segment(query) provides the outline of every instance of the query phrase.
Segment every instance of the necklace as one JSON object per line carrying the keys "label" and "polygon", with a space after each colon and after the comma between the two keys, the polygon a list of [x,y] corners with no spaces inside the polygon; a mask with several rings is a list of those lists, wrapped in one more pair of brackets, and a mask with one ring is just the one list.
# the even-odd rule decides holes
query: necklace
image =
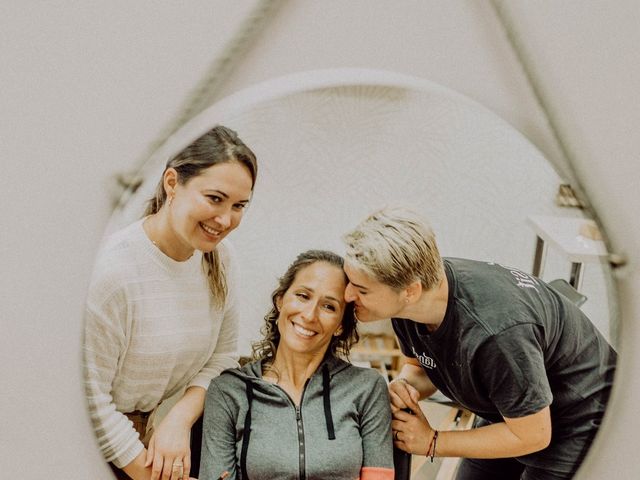
{"label": "necklace", "polygon": [[153,237],[156,236],[152,232],[152,225],[147,222],[151,217],[151,215],[144,220],[143,224],[143,228],[148,238],[154,246],[160,250],[164,254],[173,259],[177,261],[185,261],[189,259],[193,256],[194,252],[193,250],[190,255],[183,260],[177,260],[164,249]]}

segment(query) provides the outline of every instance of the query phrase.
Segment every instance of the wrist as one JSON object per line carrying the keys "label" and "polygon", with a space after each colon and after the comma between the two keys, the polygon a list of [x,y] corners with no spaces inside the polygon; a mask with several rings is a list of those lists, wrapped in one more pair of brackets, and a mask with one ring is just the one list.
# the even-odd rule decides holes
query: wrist
{"label": "wrist", "polygon": [[425,456],[430,458],[430,461],[432,464],[436,455],[437,442],[439,434],[439,430],[433,430],[428,444],[427,449]]}
{"label": "wrist", "polygon": [[391,383],[396,383],[400,382],[405,384],[411,386],[411,383],[404,377],[395,377],[397,378],[393,379]]}

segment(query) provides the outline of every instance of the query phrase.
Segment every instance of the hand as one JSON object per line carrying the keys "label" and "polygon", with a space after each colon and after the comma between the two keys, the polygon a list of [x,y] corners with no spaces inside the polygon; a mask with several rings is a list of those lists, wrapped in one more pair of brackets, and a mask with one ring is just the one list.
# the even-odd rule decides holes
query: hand
{"label": "hand", "polygon": [[150,439],[145,464],[146,468],[152,465],[151,480],[189,480],[191,461],[189,438],[190,432],[189,426],[171,417],[170,412],[162,421]]}
{"label": "hand", "polygon": [[435,432],[424,415],[417,402],[410,399],[407,406],[411,411],[411,413],[403,410],[397,409],[393,412],[392,428],[394,441],[394,445],[402,450],[413,454],[428,455],[430,444]]}
{"label": "hand", "polygon": [[410,405],[412,404],[417,406],[420,396],[418,390],[411,385],[403,378],[398,378],[389,383],[388,387],[391,401],[391,409],[393,413],[407,408],[411,408]]}

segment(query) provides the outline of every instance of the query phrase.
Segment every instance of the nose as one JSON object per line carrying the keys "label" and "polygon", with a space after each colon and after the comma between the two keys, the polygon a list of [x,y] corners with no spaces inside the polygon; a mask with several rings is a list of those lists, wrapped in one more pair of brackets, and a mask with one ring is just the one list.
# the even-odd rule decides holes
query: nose
{"label": "nose", "polygon": [[215,217],[216,223],[217,223],[222,227],[226,229],[230,227],[231,223],[231,214],[228,210],[224,212],[219,214]]}
{"label": "nose", "polygon": [[318,303],[316,302],[307,302],[304,306],[301,312],[301,316],[304,321],[310,322],[316,319]]}
{"label": "nose", "polygon": [[345,301],[347,302],[351,302],[355,301],[357,297],[355,289],[352,285],[351,283],[348,283],[345,289]]}

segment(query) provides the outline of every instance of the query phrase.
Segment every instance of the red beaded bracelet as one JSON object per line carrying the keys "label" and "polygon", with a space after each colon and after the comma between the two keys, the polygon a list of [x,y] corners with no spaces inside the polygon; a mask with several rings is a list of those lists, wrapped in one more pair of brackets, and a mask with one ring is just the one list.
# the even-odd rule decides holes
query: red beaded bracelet
{"label": "red beaded bracelet", "polygon": [[435,430],[427,451],[427,455],[426,456],[430,457],[430,462],[433,463],[436,451],[436,446],[438,435],[438,430]]}

